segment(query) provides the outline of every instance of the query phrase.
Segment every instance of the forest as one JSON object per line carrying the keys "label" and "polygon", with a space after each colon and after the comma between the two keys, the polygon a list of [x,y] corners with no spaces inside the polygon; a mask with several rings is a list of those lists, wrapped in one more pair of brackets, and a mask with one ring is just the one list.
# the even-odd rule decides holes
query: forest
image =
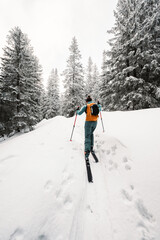
{"label": "forest", "polygon": [[[83,66],[81,53],[78,44],[78,39],[74,36],[69,47],[69,55],[63,73],[59,73],[57,68],[54,65],[47,80],[47,87],[43,85],[44,80],[42,76],[43,68],[35,54],[27,35],[17,26],[8,32],[6,44],[3,49],[3,56],[1,57],[0,74],[0,137],[11,136],[18,132],[27,132],[33,130],[35,125],[43,119],[49,119],[61,114],[66,117],[72,117],[75,113],[77,106],[84,106],[86,95],[91,95],[95,102],[99,100],[104,111],[126,111],[160,107],[160,6],[160,0],[119,0],[114,14],[115,18],[115,25],[107,32],[110,34],[109,49],[104,49],[102,56],[102,65],[100,71],[96,64],[92,62],[92,57],[88,55],[88,62],[87,66]],[[64,91],[60,91],[59,83],[62,76]]]}

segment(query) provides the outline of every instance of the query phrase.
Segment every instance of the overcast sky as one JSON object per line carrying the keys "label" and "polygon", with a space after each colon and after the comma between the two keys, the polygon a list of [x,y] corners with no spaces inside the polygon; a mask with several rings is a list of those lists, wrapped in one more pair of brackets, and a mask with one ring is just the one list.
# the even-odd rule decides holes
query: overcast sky
{"label": "overcast sky", "polygon": [[41,66],[42,64],[45,79],[47,79],[52,69],[53,68],[57,68],[60,74],[66,67],[66,61],[69,56],[69,47],[74,36],[77,38],[79,49],[81,53],[83,66],[86,67],[89,56],[92,58],[93,62],[97,64],[99,68],[101,67],[103,50],[107,49],[107,31],[113,26],[114,22],[113,10],[116,8],[117,0],[0,0],[0,57],[3,53],[2,49],[6,44],[6,37],[9,31],[16,26],[19,26],[23,32],[27,34],[34,49],[35,54],[39,59]]}

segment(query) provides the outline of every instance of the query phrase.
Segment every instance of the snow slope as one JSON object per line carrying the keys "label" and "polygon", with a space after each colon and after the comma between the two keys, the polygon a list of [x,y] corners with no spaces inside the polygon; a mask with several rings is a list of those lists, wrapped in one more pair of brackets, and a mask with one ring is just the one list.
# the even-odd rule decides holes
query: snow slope
{"label": "snow slope", "polygon": [[86,175],[86,170],[83,153],[84,129],[84,116],[78,116],[72,142],[69,141],[74,121],[74,117],[69,119],[62,117],[56,117],[50,120],[46,120],[37,125],[36,129],[29,133],[13,137],[5,141],[0,143],[0,240],[108,240],[160,240],[160,173],[160,125],[159,123],[160,115],[159,108],[139,111],[102,113],[105,129],[105,133],[103,133],[100,119],[95,134],[95,149],[100,162],[95,163],[91,155],[90,160],[94,183],[88,183]]}

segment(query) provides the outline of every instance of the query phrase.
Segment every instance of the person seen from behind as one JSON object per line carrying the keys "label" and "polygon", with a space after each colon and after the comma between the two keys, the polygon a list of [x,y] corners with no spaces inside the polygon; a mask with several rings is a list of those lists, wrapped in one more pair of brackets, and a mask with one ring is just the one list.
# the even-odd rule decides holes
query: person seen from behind
{"label": "person seen from behind", "polygon": [[[99,100],[97,104],[93,102],[91,97],[89,95],[86,100],[86,105],[81,108],[81,111],[79,107],[77,109],[77,114],[80,115],[84,113],[84,112],[86,113],[85,128],[85,143],[84,141],[85,149],[85,159],[87,159],[88,158],[91,151],[93,151],[94,143],[94,134],[93,134],[97,126],[98,114],[96,116],[96,111],[99,113],[101,110],[101,106],[99,102]],[[93,115],[93,106],[97,105],[99,109],[97,111],[96,109],[94,114]]]}

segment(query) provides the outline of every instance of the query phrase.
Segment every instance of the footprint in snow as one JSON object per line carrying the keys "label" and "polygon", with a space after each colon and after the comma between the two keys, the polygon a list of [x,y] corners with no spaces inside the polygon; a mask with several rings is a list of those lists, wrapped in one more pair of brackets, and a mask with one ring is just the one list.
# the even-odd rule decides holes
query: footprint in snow
{"label": "footprint in snow", "polygon": [[118,164],[116,163],[111,159],[110,158],[108,167],[109,171],[110,171],[114,170],[118,168]]}
{"label": "footprint in snow", "polygon": [[150,222],[154,222],[155,221],[152,214],[150,213],[149,212],[145,206],[144,205],[143,201],[140,199],[135,199],[135,201],[134,198],[136,198],[133,193],[134,193],[134,186],[132,185],[130,185],[128,190],[124,189],[121,190],[121,193],[124,200],[126,200],[126,202],[132,202],[134,200],[135,205],[136,208],[139,214],[142,218],[142,219],[146,220]]}
{"label": "footprint in snow", "polygon": [[65,185],[72,182],[73,180],[73,176],[74,175],[70,174],[69,175],[64,173],[63,180],[62,181],[62,185]]}
{"label": "footprint in snow", "polygon": [[62,207],[63,206],[66,210],[70,210],[72,207],[73,206],[71,197],[70,195],[65,193],[64,190],[61,189],[56,192],[57,204]]}
{"label": "footprint in snow", "polygon": [[125,167],[126,170],[131,170],[131,166],[128,164],[126,164]]}
{"label": "footprint in snow", "polygon": [[114,163],[112,159],[109,160],[109,165],[113,165],[113,163]]}
{"label": "footprint in snow", "polygon": [[47,236],[43,234],[39,236],[38,236],[37,240],[48,240]]}
{"label": "footprint in snow", "polygon": [[24,234],[22,229],[21,228],[17,228],[14,232],[10,237],[9,240],[23,240],[24,238]]}
{"label": "footprint in snow", "polygon": [[139,198],[136,202],[136,208],[143,219],[144,219],[150,222],[154,222],[155,221],[152,214],[150,213],[149,212],[145,206],[144,205],[142,200],[140,199]]}
{"label": "footprint in snow", "polygon": [[128,202],[131,202],[133,199],[132,195],[129,193],[124,189],[122,189],[121,193],[124,200]]}
{"label": "footprint in snow", "polygon": [[56,197],[59,202],[61,199],[62,193],[62,189],[61,188],[57,190],[55,194]]}
{"label": "footprint in snow", "polygon": [[65,170],[63,174],[64,175],[63,178],[62,182],[59,189],[56,191],[56,195],[55,195],[57,200],[57,204],[63,205],[64,208],[68,210],[72,208],[72,199],[68,192],[68,186],[72,183],[73,177],[73,175],[71,174],[68,175]]}
{"label": "footprint in snow", "polygon": [[146,222],[142,220],[143,221],[139,221],[137,225],[137,229],[138,229],[141,236],[141,240],[155,240],[155,236],[154,225],[148,225],[148,227]]}
{"label": "footprint in snow", "polygon": [[45,185],[44,188],[46,192],[50,192],[53,188],[53,182],[50,180],[48,180]]}
{"label": "footprint in snow", "polygon": [[123,162],[125,163],[128,162],[128,159],[125,155],[123,158]]}
{"label": "footprint in snow", "polygon": [[49,240],[49,239],[45,234],[41,234],[41,236],[40,234],[36,240]]}
{"label": "footprint in snow", "polygon": [[109,150],[106,151],[107,155],[109,155],[111,151]]}
{"label": "footprint in snow", "polygon": [[72,207],[72,200],[70,196],[71,195],[67,195],[64,200],[63,203],[64,203],[64,207],[67,209],[71,209]]}
{"label": "footprint in snow", "polygon": [[125,155],[122,159],[122,161],[125,165],[125,169],[127,170],[131,170],[131,167],[128,163],[128,159]]}
{"label": "footprint in snow", "polygon": [[126,189],[122,189],[121,192],[122,198],[124,199],[125,203],[131,203],[134,199],[134,185],[130,184],[132,185],[129,185],[127,191]]}
{"label": "footprint in snow", "polygon": [[149,232],[150,232],[148,227],[147,227],[143,221],[139,221],[137,225],[137,227],[140,232],[142,238],[140,239],[143,240],[149,240],[147,239],[152,240],[156,239],[152,237],[150,238],[148,238],[148,236]]}
{"label": "footprint in snow", "polygon": [[138,215],[135,219],[139,219],[136,226],[140,232],[141,238],[141,240],[155,240],[154,235],[154,226],[155,220],[153,216],[148,210],[141,199],[137,199],[133,190],[134,190],[134,186],[132,185],[130,185],[128,190],[124,189],[121,190],[121,193],[125,203],[130,204],[132,203],[134,208],[136,208]]}
{"label": "footprint in snow", "polygon": [[115,155],[116,153],[117,145],[116,144],[111,147],[112,155]]}
{"label": "footprint in snow", "polygon": [[90,205],[88,204],[86,207],[89,212],[92,213],[93,213],[93,211]]}

